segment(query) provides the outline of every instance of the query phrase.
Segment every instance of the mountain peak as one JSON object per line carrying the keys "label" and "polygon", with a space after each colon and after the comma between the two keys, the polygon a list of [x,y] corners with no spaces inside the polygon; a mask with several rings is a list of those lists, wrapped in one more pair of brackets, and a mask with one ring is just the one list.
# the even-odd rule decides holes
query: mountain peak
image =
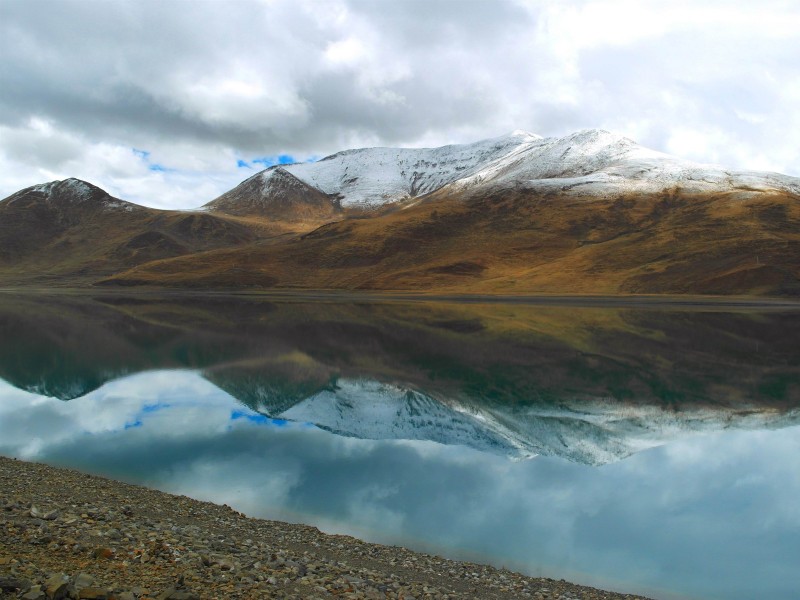
{"label": "mountain peak", "polygon": [[591,128],[578,131],[559,139],[569,140],[581,144],[606,145],[620,143],[624,143],[634,145],[638,145],[635,141],[620,134],[614,133],[604,129],[595,128]]}
{"label": "mountain peak", "polygon": [[332,198],[323,192],[297,177],[282,166],[273,166],[252,176],[233,189],[205,205],[210,210],[238,216],[263,216],[282,221],[295,221],[314,220],[324,217],[329,217],[336,211],[336,206]]}
{"label": "mountain peak", "polygon": [[32,186],[29,190],[43,194],[47,197],[59,200],[65,199],[73,201],[81,201],[90,199],[92,195],[98,193],[108,195],[105,191],[85,181],[75,178],[68,178],[63,180],[56,180]]}
{"label": "mountain peak", "polygon": [[381,147],[346,150],[328,156],[316,162],[285,165],[284,169],[304,182],[329,195],[340,198],[344,207],[375,208],[390,203],[406,200],[432,192],[452,182],[475,173],[497,160],[510,157],[531,144],[541,141],[542,137],[523,131],[515,131],[510,134],[466,144],[456,144],[433,148],[393,148]]}
{"label": "mountain peak", "polygon": [[517,129],[510,132],[502,137],[513,138],[519,138],[525,141],[531,141],[535,140],[542,139],[543,136],[521,129]]}
{"label": "mountain peak", "polygon": [[699,192],[722,184],[728,188],[789,190],[795,193],[797,181],[791,178],[760,175],[756,177],[743,173],[738,179],[728,170],[691,163],[645,148],[629,138],[603,129],[594,128],[581,130],[562,137],[543,137],[524,130],[516,130],[504,135],[466,144],[456,144],[435,148],[393,148],[381,147],[344,150],[313,163],[299,163],[270,168],[260,175],[259,182],[269,187],[291,187],[299,191],[305,185],[340,201],[342,206],[372,209],[393,203],[406,201],[449,186],[454,190],[491,186],[500,188],[511,185],[566,191],[574,188],[577,192],[594,196],[614,195],[624,191],[658,192],[679,185]]}
{"label": "mountain peak", "polygon": [[114,198],[104,190],[86,181],[75,178],[68,178],[61,180],[56,180],[31,186],[19,191],[2,201],[11,204],[19,202],[41,202],[59,211],[68,207],[72,208],[112,210],[122,209],[120,210],[132,211],[140,208],[138,205]]}
{"label": "mountain peak", "polygon": [[259,177],[264,184],[270,186],[285,184],[292,184],[295,182],[304,185],[301,181],[282,166],[278,165],[269,168],[257,174],[256,177]]}

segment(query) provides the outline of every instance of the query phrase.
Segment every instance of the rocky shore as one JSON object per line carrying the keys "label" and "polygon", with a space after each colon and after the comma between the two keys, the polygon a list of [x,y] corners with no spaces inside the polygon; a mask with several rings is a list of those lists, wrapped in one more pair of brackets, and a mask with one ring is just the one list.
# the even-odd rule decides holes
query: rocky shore
{"label": "rocky shore", "polygon": [[248,518],[230,508],[71,471],[0,457],[0,598],[21,598],[25,600],[133,600],[254,599],[258,598],[437,599],[467,598],[600,599],[635,599],[643,597],[603,591],[558,580],[529,577],[506,570],[368,543],[346,536],[324,534],[313,527]]}

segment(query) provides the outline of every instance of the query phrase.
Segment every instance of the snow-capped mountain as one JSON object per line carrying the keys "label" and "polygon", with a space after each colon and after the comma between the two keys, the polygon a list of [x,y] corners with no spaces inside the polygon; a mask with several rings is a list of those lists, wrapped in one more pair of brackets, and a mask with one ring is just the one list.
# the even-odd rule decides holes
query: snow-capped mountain
{"label": "snow-capped mountain", "polygon": [[685,191],[736,190],[747,193],[775,190],[800,194],[800,179],[773,173],[729,170],[719,166],[693,163],[642,147],[630,139],[600,129],[590,129],[559,138],[546,138],[522,131],[473,143],[432,148],[368,148],[342,151],[312,163],[301,163],[272,167],[254,176],[210,205],[211,209],[223,199],[230,196],[272,198],[278,197],[270,182],[276,173],[289,173],[312,188],[341,202],[341,206],[375,208],[389,203],[408,200],[449,186],[455,191],[485,186],[523,186],[529,189],[572,191],[584,194],[605,196],[629,192],[654,192],[677,187]]}
{"label": "snow-capped mountain", "polygon": [[607,196],[632,192],[659,192],[663,190],[679,188],[684,192],[735,191],[746,193],[776,191],[800,194],[800,179],[776,173],[734,170],[715,165],[694,163],[646,148],[627,138],[602,130],[593,129],[578,132],[562,138],[548,138],[531,141],[512,156],[504,157],[487,166],[479,172],[454,182],[454,187],[463,188],[482,184],[505,185],[521,185],[529,189],[571,191],[594,196]]}
{"label": "snow-capped mountain", "polygon": [[271,417],[313,424],[338,435],[365,439],[388,440],[424,440],[450,445],[459,445],[516,459],[530,458],[539,455],[560,457],[572,461],[596,466],[621,460],[639,451],[694,434],[732,429],[760,429],[779,428],[800,424],[800,409],[783,411],[753,407],[725,408],[697,407],[674,411],[651,405],[616,404],[600,398],[594,401],[564,399],[558,406],[492,406],[466,400],[438,399],[403,386],[383,383],[369,379],[340,379],[333,389],[323,390],[287,408],[285,404],[273,408],[268,398],[262,398],[260,409]]}
{"label": "snow-capped mountain", "polygon": [[374,206],[418,196],[431,192],[460,179],[477,175],[488,166],[499,161],[511,161],[520,152],[539,140],[540,136],[521,131],[516,131],[508,135],[467,144],[422,149],[402,148],[373,148],[348,150],[334,154],[314,163],[300,163],[283,167],[288,171],[326,193],[341,199],[343,206],[361,205]]}
{"label": "snow-capped mountain", "polygon": [[337,210],[337,204],[331,197],[293,175],[281,166],[254,175],[238,186],[209,203],[205,208],[233,215],[260,215],[285,220],[301,220],[305,218],[322,218],[329,217]]}
{"label": "snow-capped mountain", "polygon": [[77,208],[110,211],[120,211],[131,212],[144,209],[138,205],[112,197],[106,192],[100,188],[82,180],[74,178],[63,179],[35,185],[19,191],[6,199],[4,203],[10,206],[20,203],[42,202],[51,207],[62,210]]}
{"label": "snow-capped mountain", "polygon": [[510,160],[521,150],[541,137],[525,132],[517,131],[508,135],[469,144],[444,146],[439,148],[371,148],[344,150],[312,163],[300,163],[270,167],[248,179],[235,188],[205,206],[211,209],[230,210],[231,200],[238,198],[243,203],[261,202],[267,205],[271,199],[280,199],[281,189],[276,189],[273,182],[275,175],[290,174],[318,193],[322,193],[346,207],[364,207],[371,208],[429,193],[461,178],[477,174],[488,165],[502,159]]}

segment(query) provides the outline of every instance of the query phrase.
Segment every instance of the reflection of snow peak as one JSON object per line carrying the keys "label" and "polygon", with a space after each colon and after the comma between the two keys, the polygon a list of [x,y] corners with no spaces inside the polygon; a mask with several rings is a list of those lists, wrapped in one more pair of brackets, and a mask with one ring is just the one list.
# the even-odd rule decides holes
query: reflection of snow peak
{"label": "reflection of snow peak", "polygon": [[531,456],[522,440],[516,440],[513,433],[493,422],[486,422],[481,415],[462,412],[456,407],[450,407],[418,392],[369,380],[345,380],[339,381],[335,390],[318,393],[275,416],[291,420],[309,422],[339,435],[369,439],[429,440],[444,444],[469,446],[478,450],[517,457]]}
{"label": "reflection of snow peak", "polygon": [[[504,405],[473,398],[436,398],[400,385],[381,383],[371,379],[342,379],[318,392],[289,394],[279,386],[269,386],[259,379],[226,380],[223,394],[219,392],[220,382],[206,379],[194,371],[161,370],[140,373],[100,385],[69,378],[59,382],[38,382],[27,387],[28,392],[67,399],[82,395],[80,401],[54,404],[83,432],[113,431],[145,425],[151,433],[156,427],[162,436],[192,435],[201,430],[215,431],[231,426],[231,396],[269,417],[312,424],[336,434],[362,439],[431,441],[448,445],[458,445],[519,460],[539,455],[555,456],[583,464],[600,465],[617,461],[640,451],[695,434],[734,429],[776,429],[800,424],[800,408],[784,410],[739,404],[734,407],[700,407],[675,410],[652,405],[633,405],[606,398],[561,399],[557,404]],[[175,427],[175,411],[181,411],[180,423],[191,423],[191,427]],[[26,456],[33,456],[39,445],[27,444]],[[243,417],[258,422],[255,414]],[[31,401],[23,391],[25,406]]]}
{"label": "reflection of snow peak", "polygon": [[666,411],[654,406],[634,406],[606,400],[566,402],[557,407],[530,406],[526,407],[478,406],[472,403],[442,402],[419,392],[370,380],[339,380],[336,390],[320,392],[279,413],[269,416],[312,423],[336,434],[365,439],[395,439],[428,440],[451,445],[463,445],[479,450],[516,458],[527,458],[538,454],[562,457],[577,462],[595,465],[610,463],[640,451],[694,433],[732,429],[778,428],[800,423],[800,409],[784,413],[775,410],[699,408],[695,410]]}
{"label": "reflection of snow peak", "polygon": [[26,386],[22,389],[32,394],[56,398],[63,400],[70,400],[84,396],[96,389],[97,384],[78,377],[74,379],[59,381],[48,381],[44,379]]}
{"label": "reflection of snow peak", "polygon": [[800,179],[773,173],[734,171],[717,166],[693,163],[642,147],[628,138],[601,130],[583,130],[561,138],[545,138],[522,131],[474,143],[433,148],[368,148],[342,151],[313,163],[302,163],[272,167],[251,178],[261,178],[268,187],[275,173],[290,173],[300,181],[340,200],[343,206],[378,206],[419,196],[450,185],[455,190],[492,186],[519,186],[542,191],[557,191],[595,196],[605,196],[630,192],[657,192],[678,188],[686,192],[731,191],[747,194],[776,190],[800,194]]}

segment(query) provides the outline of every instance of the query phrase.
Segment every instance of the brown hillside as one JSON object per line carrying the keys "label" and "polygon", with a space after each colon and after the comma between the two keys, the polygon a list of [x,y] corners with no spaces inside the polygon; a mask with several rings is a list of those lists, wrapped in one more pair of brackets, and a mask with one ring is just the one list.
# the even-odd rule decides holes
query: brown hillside
{"label": "brown hillside", "polygon": [[278,167],[255,175],[206,205],[205,208],[213,212],[241,216],[255,216],[268,219],[289,222],[314,221],[318,222],[332,219],[340,210],[338,205],[333,199],[316,188],[302,181],[282,168]]}
{"label": "brown hillside", "polygon": [[201,212],[166,211],[147,208],[113,198],[101,189],[77,180],[66,180],[23,190],[0,202],[0,283],[87,283],[142,263],[223,247],[232,248],[265,236],[264,228],[254,223]]}
{"label": "brown hillside", "polygon": [[800,198],[784,193],[728,193],[689,195],[678,189],[653,195],[621,196],[608,199],[514,189],[458,196],[438,191],[414,206],[388,214],[326,224],[306,234],[150,262],[103,280],[104,284],[226,288],[316,288],[433,291],[452,293],[518,294],[547,293],[629,293],[797,295],[800,291]]}

